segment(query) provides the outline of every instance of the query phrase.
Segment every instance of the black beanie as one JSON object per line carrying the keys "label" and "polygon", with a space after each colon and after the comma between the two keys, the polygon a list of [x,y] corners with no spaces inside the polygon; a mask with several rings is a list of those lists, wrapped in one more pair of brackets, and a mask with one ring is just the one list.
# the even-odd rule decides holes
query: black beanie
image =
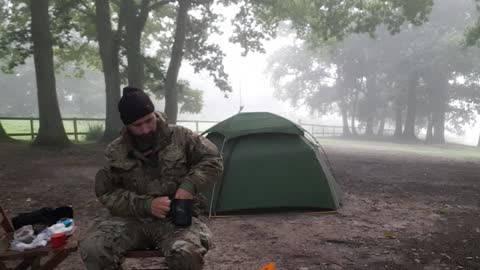
{"label": "black beanie", "polygon": [[126,125],[130,124],[150,113],[154,112],[154,106],[148,95],[142,90],[134,87],[126,86],[128,87],[123,88],[123,95],[120,100],[118,104],[118,108],[122,122]]}

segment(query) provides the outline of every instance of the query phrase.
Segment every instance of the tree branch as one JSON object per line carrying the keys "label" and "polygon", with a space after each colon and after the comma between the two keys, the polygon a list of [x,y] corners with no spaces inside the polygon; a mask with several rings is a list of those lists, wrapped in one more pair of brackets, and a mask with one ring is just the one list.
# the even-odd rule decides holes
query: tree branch
{"label": "tree branch", "polygon": [[138,18],[136,18],[137,31],[143,31],[143,29],[145,26],[148,16],[149,12],[152,10],[150,5],[149,4],[151,0],[142,0],[140,11]]}
{"label": "tree branch", "polygon": [[[119,17],[118,22],[117,29],[114,39],[120,41],[121,39],[123,28],[125,26],[126,22],[126,12],[128,12],[128,11],[125,4],[124,5],[124,1],[122,1],[118,4],[120,4]],[[120,44],[120,43],[121,42],[117,43]]]}
{"label": "tree branch", "polygon": [[[160,0],[162,1],[157,1],[152,4],[148,9],[149,10],[154,10],[160,7],[169,3],[173,3],[176,1],[174,0]],[[183,1],[185,0],[181,0],[179,1]]]}
{"label": "tree branch", "polygon": [[84,1],[80,1],[79,3],[86,9],[84,10],[82,10],[78,8],[75,10],[77,10],[81,12],[85,15],[92,17],[95,17],[95,13],[93,9],[92,11],[92,8],[87,5]]}
{"label": "tree branch", "polygon": [[120,0],[111,0],[111,2],[112,2],[118,6],[120,7],[122,2],[124,1]]}

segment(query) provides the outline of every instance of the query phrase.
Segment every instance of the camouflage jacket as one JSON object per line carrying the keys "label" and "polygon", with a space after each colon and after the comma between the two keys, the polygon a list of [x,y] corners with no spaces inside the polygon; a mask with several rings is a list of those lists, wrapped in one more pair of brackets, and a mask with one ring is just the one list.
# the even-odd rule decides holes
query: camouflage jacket
{"label": "camouflage jacket", "polygon": [[154,197],[161,196],[168,196],[173,199],[178,188],[183,188],[194,195],[194,210],[195,214],[205,208],[204,197],[197,193],[220,177],[223,171],[222,158],[217,149],[209,140],[184,127],[167,125],[166,120],[161,114],[157,114],[157,139],[158,161],[147,159],[133,147],[131,135],[124,129],[121,136],[108,145],[105,153],[107,164],[103,169],[99,170],[95,178],[95,192],[100,202],[109,210],[112,215],[126,217],[151,218],[151,203]]}

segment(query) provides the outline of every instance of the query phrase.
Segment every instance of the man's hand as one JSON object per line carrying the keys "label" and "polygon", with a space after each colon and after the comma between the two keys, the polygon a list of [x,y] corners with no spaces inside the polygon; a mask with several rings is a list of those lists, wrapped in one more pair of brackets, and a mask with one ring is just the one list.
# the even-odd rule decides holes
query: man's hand
{"label": "man's hand", "polygon": [[189,192],[188,191],[181,188],[177,190],[175,197],[175,199],[193,199],[193,195]]}
{"label": "man's hand", "polygon": [[168,213],[170,210],[170,206],[171,202],[169,198],[166,196],[162,196],[164,197],[158,197],[154,199],[153,200],[151,206],[151,211],[152,215],[158,218],[165,218]]}

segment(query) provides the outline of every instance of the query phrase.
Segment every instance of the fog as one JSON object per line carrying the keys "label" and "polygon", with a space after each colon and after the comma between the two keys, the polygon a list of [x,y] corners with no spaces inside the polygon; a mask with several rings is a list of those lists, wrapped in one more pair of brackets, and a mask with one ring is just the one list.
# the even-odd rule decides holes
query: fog
{"label": "fog", "polygon": [[[252,49],[244,56],[245,45],[230,42],[236,28],[231,22],[240,10],[241,4],[228,6],[214,5],[212,10],[224,16],[224,21],[214,22],[220,31],[212,34],[206,39],[207,43],[217,45],[224,55],[220,69],[227,75],[223,78],[231,91],[219,88],[212,79],[211,70],[199,68],[188,52],[179,69],[178,82],[186,81],[192,90],[200,90],[203,102],[200,109],[182,109],[182,97],[177,120],[202,120],[221,121],[240,112],[268,111],[285,117],[295,122],[323,125],[343,126],[344,132],[356,134],[352,123],[364,133],[371,136],[384,130],[395,130],[396,137],[417,138],[443,142],[443,138],[450,142],[477,145],[480,130],[478,125],[479,77],[478,57],[480,52],[476,45],[466,46],[470,27],[474,26],[478,16],[472,1],[435,1],[431,11],[426,8],[426,18],[403,22],[394,26],[381,24],[372,29],[356,30],[370,33],[343,33],[326,38],[300,32],[295,26],[295,19],[285,20],[278,25],[276,36],[261,39],[262,53]],[[56,63],[64,65],[64,69],[56,69],[56,84],[61,114],[67,117],[105,117],[105,87],[102,74],[97,68],[80,64],[80,77],[73,64],[56,58]],[[25,65],[18,65],[13,71],[13,75],[2,74],[1,78],[4,89],[0,94],[1,105],[0,116],[38,116],[35,75],[32,58],[28,57]],[[149,36],[150,41],[144,44],[145,55],[154,58],[169,52],[172,41],[164,43]],[[165,111],[165,90],[156,90],[154,97],[157,110]],[[165,73],[145,86],[147,91],[152,84],[162,84]],[[125,77],[121,82],[122,87],[127,85],[129,80]],[[128,63],[127,55],[122,55],[121,62]],[[160,38],[171,37],[171,33],[156,36]],[[163,68],[164,73],[169,65],[167,60]],[[4,65],[12,60],[5,56]],[[262,29],[258,23],[255,30]],[[194,17],[200,15],[192,11]],[[152,13],[150,19],[157,15]]]}
{"label": "fog", "polygon": [[[111,268],[120,269],[256,269],[269,270],[366,269],[480,269],[480,0],[281,0],[265,1],[235,0],[0,0],[0,221],[0,269],[34,268],[68,270]],[[47,245],[39,250],[19,251],[38,245]]]}

